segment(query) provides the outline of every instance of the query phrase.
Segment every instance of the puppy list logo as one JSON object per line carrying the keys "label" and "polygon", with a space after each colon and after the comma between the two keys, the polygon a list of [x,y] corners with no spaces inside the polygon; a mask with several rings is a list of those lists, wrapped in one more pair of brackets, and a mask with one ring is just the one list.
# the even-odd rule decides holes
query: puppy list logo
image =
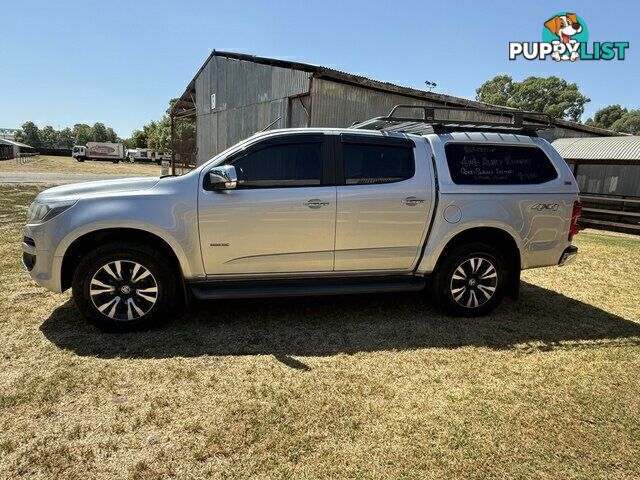
{"label": "puppy list logo", "polygon": [[509,42],[509,60],[516,60],[520,55],[527,60],[545,60],[549,57],[556,61],[597,60],[624,60],[626,51],[629,47],[629,42],[623,41],[594,42],[588,43],[589,31],[583,19],[574,13],[560,12],[544,22],[542,30],[542,42]]}

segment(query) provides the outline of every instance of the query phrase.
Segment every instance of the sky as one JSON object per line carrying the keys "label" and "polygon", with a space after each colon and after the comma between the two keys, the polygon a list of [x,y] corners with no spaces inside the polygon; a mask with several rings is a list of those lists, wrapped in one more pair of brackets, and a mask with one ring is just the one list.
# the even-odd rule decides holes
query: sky
{"label": "sky", "polygon": [[[529,76],[558,76],[575,83],[592,101],[586,105],[583,121],[604,105],[618,103],[629,108],[640,108],[640,51],[639,34],[640,2],[634,1],[491,1],[332,1],[189,1],[160,0],[96,1],[16,1],[2,0],[0,38],[0,128],[18,128],[26,120],[60,129],[78,123],[101,122],[114,128],[121,138],[129,137],[132,131],[163,115],[169,99],[180,95],[213,49],[286,59],[326,66],[422,90],[426,80],[438,83],[435,92],[474,99],[476,87],[497,74],[511,74],[517,81]],[[630,41],[625,61],[588,61],[568,62],[508,60],[509,41],[540,41],[543,22],[559,11],[576,12],[588,25],[591,41]]]}

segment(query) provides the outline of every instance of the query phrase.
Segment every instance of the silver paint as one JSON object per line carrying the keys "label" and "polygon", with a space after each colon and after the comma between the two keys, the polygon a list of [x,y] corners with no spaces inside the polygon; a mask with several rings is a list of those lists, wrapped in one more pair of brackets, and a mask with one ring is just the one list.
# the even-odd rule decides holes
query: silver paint
{"label": "silver paint", "polygon": [[[163,239],[175,253],[186,280],[213,278],[259,278],[328,275],[351,275],[400,273],[421,275],[432,272],[446,244],[458,234],[474,227],[491,227],[502,230],[513,238],[521,253],[521,268],[556,265],[564,250],[571,243],[567,239],[573,202],[578,199],[578,189],[569,167],[546,140],[509,134],[475,133],[417,136],[391,134],[414,139],[416,167],[412,178],[400,182],[376,185],[319,186],[297,188],[205,190],[202,183],[213,167],[222,164],[229,155],[267,137],[284,135],[301,130],[289,129],[260,133],[228,149],[193,171],[181,177],[128,179],[56,187],[38,194],[38,202],[50,199],[78,199],[77,204],[44,224],[24,226],[24,234],[35,240],[36,248],[23,243],[23,250],[36,255],[36,266],[30,273],[37,283],[60,293],[62,258],[73,241],[88,233],[107,228],[132,228],[152,233]],[[546,152],[558,172],[558,179],[539,185],[511,186],[454,185],[449,174],[443,147],[449,141],[505,143],[519,145],[537,145]],[[302,129],[332,135],[346,132],[350,134],[383,135],[379,132],[336,129]],[[536,208],[551,204],[554,208]]]}

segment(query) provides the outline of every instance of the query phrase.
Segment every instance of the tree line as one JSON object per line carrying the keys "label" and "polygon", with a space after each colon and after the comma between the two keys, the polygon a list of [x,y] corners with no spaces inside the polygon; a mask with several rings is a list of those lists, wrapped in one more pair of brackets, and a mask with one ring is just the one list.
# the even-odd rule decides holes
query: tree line
{"label": "tree line", "polygon": [[[524,110],[544,113],[549,115],[553,118],[564,119],[579,122],[584,112],[584,106],[591,100],[580,92],[576,83],[570,83],[565,80],[555,76],[546,77],[529,77],[519,82],[513,80],[512,76],[504,75],[498,75],[482,84],[476,91],[476,100],[498,106],[506,106]],[[627,109],[618,104],[613,104],[600,109],[595,113],[594,117],[586,120],[585,124],[597,127],[608,129],[621,133],[640,134],[640,109]]]}
{"label": "tree line", "polygon": [[75,145],[86,145],[86,143],[91,141],[106,142],[116,142],[119,140],[117,135],[111,127],[107,127],[102,123],[96,123],[92,126],[85,124],[76,124],[71,128],[66,128],[59,130],[54,129],[52,126],[48,125],[40,129],[33,121],[28,121],[22,124],[21,130],[17,132],[15,137],[17,141],[27,144],[35,148],[66,149],[70,149]]}
{"label": "tree line", "polygon": [[[89,142],[106,142],[123,143],[126,148],[150,148],[160,152],[169,152],[171,139],[171,123],[170,118],[166,112],[159,121],[152,121],[140,129],[134,130],[131,137],[123,139],[119,137],[113,129],[101,123],[96,123],[92,126],[85,124],[76,124],[71,128],[56,130],[50,124],[40,129],[33,121],[26,121],[16,135],[16,140],[29,145],[37,149],[41,148],[60,149],[70,149],[75,145],[85,145]],[[195,128],[184,122],[178,122],[176,131],[179,142],[183,137],[191,134],[195,136]],[[168,103],[170,108],[177,99],[173,99]]]}

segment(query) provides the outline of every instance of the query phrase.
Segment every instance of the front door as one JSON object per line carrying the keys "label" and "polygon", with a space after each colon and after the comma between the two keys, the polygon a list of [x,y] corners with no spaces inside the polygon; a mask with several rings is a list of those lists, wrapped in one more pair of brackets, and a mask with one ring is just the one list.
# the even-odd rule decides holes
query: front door
{"label": "front door", "polygon": [[336,207],[336,188],[328,173],[333,172],[332,153],[325,143],[324,135],[315,133],[268,137],[255,143],[223,162],[235,166],[239,180],[237,189],[219,192],[205,190],[201,187],[198,207],[201,245],[205,269],[208,276],[264,273],[327,272],[333,269]]}

